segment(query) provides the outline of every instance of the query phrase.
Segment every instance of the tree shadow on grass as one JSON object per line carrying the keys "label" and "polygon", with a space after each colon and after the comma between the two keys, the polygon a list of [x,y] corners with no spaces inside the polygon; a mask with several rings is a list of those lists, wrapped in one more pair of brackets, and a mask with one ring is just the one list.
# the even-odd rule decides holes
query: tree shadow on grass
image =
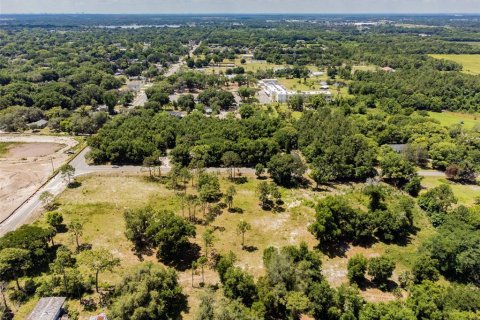
{"label": "tree shadow on grass", "polygon": [[244,246],[243,249],[244,250],[251,253],[252,252],[254,252],[258,250],[258,247],[254,246]]}
{"label": "tree shadow on grass", "polygon": [[325,254],[330,258],[339,257],[343,258],[346,257],[346,253],[350,247],[350,244],[345,242],[337,242],[339,243],[331,244],[319,244],[316,248]]}
{"label": "tree shadow on grass", "polygon": [[153,254],[153,249],[149,246],[137,247],[133,248],[134,254],[139,260],[140,261],[144,261],[144,256],[152,256]]}
{"label": "tree shadow on grass", "polygon": [[173,268],[179,271],[184,271],[190,269],[194,261],[197,261],[200,256],[201,249],[199,245],[194,243],[190,243],[182,249],[173,257],[166,259],[159,257],[158,258],[168,266]]}
{"label": "tree shadow on grass", "polygon": [[248,178],[244,176],[239,176],[241,177],[236,176],[238,177],[233,177],[229,178],[229,182],[230,181],[238,185],[242,184],[246,184],[244,183],[248,182]]}
{"label": "tree shadow on grass", "polygon": [[221,232],[224,232],[226,230],[225,227],[221,226],[212,226],[214,231],[218,231],[217,230]]}
{"label": "tree shadow on grass", "polygon": [[77,252],[83,252],[81,251],[91,250],[92,248],[92,244],[88,243],[82,243],[78,248]]}
{"label": "tree shadow on grass", "polygon": [[82,185],[81,182],[74,180],[76,181],[73,181],[68,184],[68,188],[73,189],[78,188]]}
{"label": "tree shadow on grass", "polygon": [[234,213],[243,214],[243,212],[244,212],[242,208],[236,207],[232,207],[234,208],[231,208],[227,211],[230,213]]}

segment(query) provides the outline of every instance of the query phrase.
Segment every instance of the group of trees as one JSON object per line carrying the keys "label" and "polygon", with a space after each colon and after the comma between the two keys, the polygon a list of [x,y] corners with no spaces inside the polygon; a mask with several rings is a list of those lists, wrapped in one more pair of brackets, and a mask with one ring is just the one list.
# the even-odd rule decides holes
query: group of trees
{"label": "group of trees", "polygon": [[327,248],[331,246],[335,247],[339,243],[343,242],[366,243],[376,239],[386,242],[403,242],[413,230],[413,218],[414,202],[407,197],[403,196],[397,197],[396,202],[389,201],[388,206],[384,201],[387,192],[392,191],[379,185],[371,185],[365,187],[363,193],[368,196],[369,200],[368,206],[369,210],[366,212],[351,205],[346,197],[342,196],[329,196],[319,201],[316,207],[316,218],[309,228],[310,232],[320,241],[320,245]]}
{"label": "group of trees", "polygon": [[[82,229],[82,224],[74,221],[68,224],[67,228],[63,227],[63,218],[60,213],[52,212],[47,215],[48,228],[29,225],[25,225],[14,231],[8,233],[0,239],[0,281],[4,283],[14,280],[16,288],[10,291],[9,298],[10,302],[23,302],[35,294],[40,296],[63,295],[70,297],[81,298],[83,294],[90,292],[93,284],[97,293],[99,292],[100,274],[106,271],[111,271],[120,264],[120,260],[104,249],[83,249],[78,246],[78,237]],[[77,237],[77,251],[73,252],[66,246],[54,244],[53,237],[62,230],[67,230]],[[86,276],[93,275],[93,282]],[[5,304],[7,310],[11,307]],[[6,291],[2,288],[2,294]]]}
{"label": "group of trees", "polygon": [[361,297],[356,283],[363,285],[365,273],[369,275],[374,283],[385,290],[396,264],[390,258],[383,256],[367,259],[361,255],[356,255],[348,261],[348,275],[353,284],[349,286],[344,284],[337,289],[331,288],[322,274],[322,266],[319,254],[315,251],[310,251],[304,243],[298,247],[292,246],[280,248],[269,247],[264,251],[263,258],[266,274],[255,281],[251,275],[235,266],[236,257],[231,253],[222,256],[216,264],[225,297],[218,300],[212,291],[207,290],[202,297],[196,316],[197,320],[216,319],[298,319],[303,315],[311,315],[315,319],[360,319],[364,320],[379,319],[469,319],[475,317],[480,299],[479,289],[469,285],[443,285],[424,279],[406,287],[409,292],[408,298],[387,303],[368,303]]}
{"label": "group of trees", "polygon": [[135,210],[129,210],[125,211],[124,216],[126,227],[125,235],[134,244],[137,251],[141,251],[147,248],[158,248],[157,256],[162,259],[171,260],[178,256],[180,252],[186,248],[189,244],[189,238],[196,236],[195,227],[184,219],[169,211],[156,211],[148,207]]}
{"label": "group of trees", "polygon": [[388,280],[392,275],[395,268],[395,263],[390,258],[383,256],[371,258],[367,260],[363,255],[357,254],[348,260],[348,276],[350,283],[354,283],[362,285],[365,280],[365,274],[368,270],[368,275],[371,276],[373,282],[377,285],[382,289],[386,289],[388,284]]}

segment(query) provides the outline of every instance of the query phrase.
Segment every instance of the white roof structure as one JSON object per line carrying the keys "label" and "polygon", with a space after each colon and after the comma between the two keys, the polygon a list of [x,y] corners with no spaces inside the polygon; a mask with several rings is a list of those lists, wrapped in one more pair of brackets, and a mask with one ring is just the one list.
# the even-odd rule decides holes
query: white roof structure
{"label": "white roof structure", "polygon": [[44,297],[46,298],[41,298],[31,313],[27,318],[27,320],[55,320],[59,319],[62,309],[64,303],[66,299],[65,297]]}
{"label": "white roof structure", "polygon": [[297,95],[307,96],[314,95],[323,95],[331,98],[331,92],[325,90],[319,91],[290,91],[280,84],[279,84],[277,79],[265,79],[259,81],[259,84],[270,98],[272,102],[276,102],[283,103],[287,102],[289,97]]}

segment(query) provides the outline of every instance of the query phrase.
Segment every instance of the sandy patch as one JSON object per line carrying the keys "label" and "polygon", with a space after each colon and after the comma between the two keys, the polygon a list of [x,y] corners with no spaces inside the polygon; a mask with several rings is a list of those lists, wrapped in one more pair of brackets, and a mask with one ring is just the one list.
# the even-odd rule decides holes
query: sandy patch
{"label": "sandy patch", "polygon": [[0,142],[20,142],[10,148],[5,157],[0,159],[0,221],[7,217],[14,209],[35,192],[38,187],[44,183],[51,174],[53,168],[58,168],[69,158],[65,151],[76,145],[77,141],[69,137],[44,136],[26,135],[0,134]]}
{"label": "sandy patch", "polygon": [[39,142],[37,143],[22,143],[15,145],[9,149],[7,154],[3,159],[18,159],[36,157],[44,157],[50,155],[66,146],[63,144],[44,142]]}

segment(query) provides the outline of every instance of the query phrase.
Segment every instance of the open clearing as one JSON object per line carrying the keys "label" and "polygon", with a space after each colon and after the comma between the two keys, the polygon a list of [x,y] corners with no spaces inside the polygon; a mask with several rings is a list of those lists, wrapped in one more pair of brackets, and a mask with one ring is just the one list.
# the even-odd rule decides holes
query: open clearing
{"label": "open clearing", "polygon": [[432,54],[431,57],[438,59],[444,59],[454,61],[464,66],[462,72],[470,74],[479,75],[480,73],[480,54]]}
{"label": "open clearing", "polygon": [[462,184],[453,182],[448,180],[444,177],[436,177],[433,176],[429,177],[424,177],[422,181],[422,186],[428,189],[436,187],[442,184],[447,184],[451,187],[454,194],[458,200],[458,203],[468,206],[474,205],[476,197],[480,196],[480,186],[477,181],[477,185]]}
{"label": "open clearing", "polygon": [[467,129],[472,129],[476,125],[480,125],[480,115],[476,114],[470,114],[454,112],[448,112],[446,111],[441,113],[437,112],[429,112],[429,116],[439,121],[441,125],[449,127],[456,124],[462,124]]}
{"label": "open clearing", "polygon": [[[143,260],[156,262],[155,253],[139,258],[132,250],[132,244],[125,238],[123,212],[127,209],[133,209],[149,205],[157,209],[171,210],[182,216],[181,200],[175,191],[167,188],[161,183],[149,181],[145,176],[118,174],[94,174],[79,177],[80,187],[66,190],[56,200],[67,224],[73,219],[79,219],[85,223],[81,242],[92,244],[93,248],[104,247],[121,259],[121,266],[112,272],[102,274],[100,280],[104,285],[115,284],[129,270]],[[283,212],[264,211],[259,206],[255,191],[259,180],[249,175],[247,182],[242,184],[234,184],[238,194],[234,197],[233,206],[241,209],[243,213],[230,213],[225,209],[211,225],[215,230],[214,250],[219,253],[234,252],[238,259],[236,264],[254,275],[257,279],[264,274],[262,255],[265,248],[273,246],[297,245],[303,241],[312,249],[319,243],[308,231],[308,226],[314,219],[315,211],[311,204],[328,194],[344,194],[354,201],[361,202],[367,199],[358,192],[361,185],[352,184],[334,186],[327,191],[317,192],[307,189],[281,189],[284,202]],[[347,258],[356,253],[361,252],[370,257],[385,253],[393,257],[398,264],[393,279],[395,280],[399,272],[409,266],[415,254],[418,243],[432,232],[425,217],[417,214],[416,221],[423,230],[411,239],[411,245],[406,246],[390,245],[379,243],[367,248],[353,246],[346,248],[345,256],[323,257],[323,270],[326,277],[333,286],[337,286],[348,281],[346,275]],[[190,312],[183,318],[192,319],[198,307],[200,294],[204,290],[198,286],[201,279],[200,271],[195,276],[193,288],[191,281],[191,269],[179,269],[179,280],[189,298]],[[361,294],[369,301],[389,301],[394,299],[394,294],[367,287]],[[236,226],[241,219],[252,224],[252,230],[247,232],[245,239],[248,251],[241,249],[240,239],[236,232]],[[65,244],[74,250],[75,246],[73,237],[68,233],[58,233],[54,242]],[[205,269],[205,281],[207,285],[219,283],[218,274],[210,268]],[[206,227],[202,225],[196,225],[197,237],[191,240],[203,249],[201,236]],[[221,190],[225,191],[232,183],[226,177],[220,176]],[[18,314],[27,314],[35,304],[29,303],[21,307]],[[187,194],[195,193],[190,184],[187,188]],[[197,217],[202,217],[202,209],[197,209]],[[45,223],[41,218],[37,223],[41,224]],[[81,314],[91,315],[83,310]],[[98,314],[100,309],[90,314]],[[73,308],[81,308],[74,304]]]}
{"label": "open clearing", "polygon": [[45,182],[52,172],[52,167],[57,168],[67,160],[68,155],[63,152],[77,145],[77,140],[68,137],[10,135],[2,134],[0,137],[0,144],[9,146],[0,159],[0,170],[2,177],[0,181],[0,221],[9,215],[12,211],[32,194],[34,193],[37,188]]}

